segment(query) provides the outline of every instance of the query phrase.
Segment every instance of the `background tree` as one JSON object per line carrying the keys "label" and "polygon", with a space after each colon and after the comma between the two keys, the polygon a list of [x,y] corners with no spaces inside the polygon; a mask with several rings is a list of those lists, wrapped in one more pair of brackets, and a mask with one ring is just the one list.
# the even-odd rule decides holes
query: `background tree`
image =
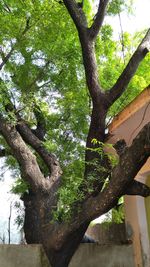
{"label": "background tree", "polygon": [[12,240],[11,241],[12,231],[11,226],[12,214],[12,210],[13,206],[11,201],[9,207],[9,212],[7,222],[4,223],[7,223],[7,233],[5,232],[5,228],[4,224],[2,225],[1,226],[0,239],[0,243],[5,244],[10,244]]}
{"label": "background tree", "polygon": [[[143,72],[143,68],[147,69],[149,55],[145,60],[145,65],[140,69],[134,82],[126,89],[141,62],[149,52],[150,40],[150,30],[147,31],[138,47],[129,59],[129,53],[125,53],[120,57],[122,49],[112,37],[112,29],[110,25],[103,25],[104,16],[119,13],[124,8],[129,8],[124,1],[113,1],[103,0],[99,1],[97,10],[94,12],[88,0],[82,5],[74,0],[52,1],[44,0],[14,1],[0,2],[1,20],[1,72],[0,122],[1,144],[0,156],[5,157],[5,162],[13,171],[14,175],[18,177],[14,191],[21,192],[25,207],[25,220],[24,227],[27,243],[42,243],[50,262],[53,267],[66,267],[79,244],[91,220],[105,213],[117,204],[119,198],[125,194],[137,194],[145,197],[150,195],[150,190],[147,186],[135,181],[134,177],[146,161],[150,154],[149,146],[150,142],[150,124],[146,125],[135,139],[130,147],[126,147],[115,166],[108,155],[104,151],[106,137],[107,121],[116,111],[114,104],[118,98],[122,106],[126,105],[129,100],[126,96],[135,88],[140,79],[146,84],[150,76]],[[126,47],[130,45],[129,37],[126,33],[124,40]],[[124,65],[128,59],[128,65]],[[86,148],[83,147],[86,140]]]}

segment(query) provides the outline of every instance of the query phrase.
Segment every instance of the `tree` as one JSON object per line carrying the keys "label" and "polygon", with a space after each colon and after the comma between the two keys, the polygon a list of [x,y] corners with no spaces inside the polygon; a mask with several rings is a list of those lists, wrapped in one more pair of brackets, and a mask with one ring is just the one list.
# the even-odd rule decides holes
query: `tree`
{"label": "tree", "polygon": [[2,244],[7,244],[5,243],[10,244],[11,242],[11,221],[12,217],[11,219],[12,215],[12,203],[11,201],[9,208],[9,213],[7,225],[8,225],[7,229],[8,237],[7,236],[8,241],[6,241],[6,234],[4,229],[5,229],[4,225],[2,225],[3,231],[1,235],[0,234],[0,239]]}
{"label": "tree", "polygon": [[[150,189],[145,185],[134,180],[135,176],[150,155],[150,122],[145,126],[134,140],[130,147],[126,147],[120,156],[119,161],[114,167],[108,154],[104,152],[104,145],[106,138],[106,119],[113,104],[125,91],[131,79],[134,75],[140,63],[149,52],[150,42],[150,28],[147,32],[114,84],[110,86],[113,81],[104,84],[108,87],[104,91],[99,80],[99,76],[95,50],[97,43],[104,44],[99,38],[99,33],[103,34],[106,44],[111,41],[107,33],[111,29],[107,26],[102,27],[106,10],[115,13],[117,4],[117,13],[124,5],[124,1],[115,1],[103,0],[99,1],[97,13],[91,18],[88,0],[83,6],[74,0],[52,1],[28,1],[24,2],[11,0],[8,5],[5,1],[0,6],[2,14],[1,21],[3,35],[1,39],[2,46],[1,53],[2,62],[0,66],[1,72],[1,107],[0,122],[1,144],[0,155],[6,158],[6,163],[11,165],[19,179],[15,190],[25,191],[22,197],[25,207],[25,220],[24,227],[27,243],[42,243],[52,267],[67,267],[72,256],[80,243],[91,220],[105,213],[116,205],[120,197],[125,194],[146,196],[150,196]],[[86,148],[84,151],[82,142],[87,134]],[[84,70],[86,79],[87,93],[84,83]],[[83,65],[81,64],[80,45],[82,53]],[[107,59],[112,59],[113,52]],[[53,108],[50,113],[50,104]],[[82,153],[85,152],[85,160]],[[104,65],[107,58],[105,55]],[[120,61],[121,70],[123,65]]]}

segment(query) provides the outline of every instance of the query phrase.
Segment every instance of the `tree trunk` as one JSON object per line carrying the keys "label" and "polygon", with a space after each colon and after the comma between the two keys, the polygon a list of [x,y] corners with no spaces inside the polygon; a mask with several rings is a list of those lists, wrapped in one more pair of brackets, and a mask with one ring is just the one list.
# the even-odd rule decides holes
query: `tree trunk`
{"label": "tree trunk", "polygon": [[[32,244],[42,244],[52,267],[67,267],[74,253],[79,245],[88,226],[91,220],[105,213],[116,205],[119,197],[127,193],[132,194],[139,194],[145,196],[150,196],[150,189],[146,186],[134,182],[134,177],[150,155],[150,124],[147,124],[135,139],[130,147],[125,149],[124,153],[120,155],[118,165],[112,169],[109,163],[108,158],[103,152],[100,155],[95,149],[105,141],[105,129],[106,125],[105,120],[109,109],[114,102],[122,95],[135,72],[139,64],[149,51],[150,35],[150,29],[147,33],[117,81],[112,88],[104,92],[100,86],[95,53],[95,40],[101,27],[109,0],[99,0],[98,11],[90,28],[88,26],[84,9],[80,8],[75,0],[63,0],[64,3],[77,28],[82,51],[82,55],[87,85],[92,102],[92,109],[91,120],[86,144],[85,161],[85,171],[83,185],[79,189],[85,196],[76,208],[76,214],[72,214],[71,218],[69,222],[53,222],[53,211],[57,204],[57,194],[60,183],[61,169],[58,162],[52,154],[45,147],[42,141],[44,137],[45,131],[43,124],[43,118],[39,121],[39,114],[34,114],[37,118],[37,126],[36,130],[31,129],[17,114],[14,109],[17,125],[15,125],[8,120],[6,114],[0,116],[0,133],[4,138],[12,153],[18,162],[22,177],[30,186],[30,192],[24,195],[23,199],[25,207],[25,215],[24,230],[27,243]],[[32,148],[40,156],[49,171],[49,179],[46,179],[42,172]],[[5,65],[12,53],[12,49],[5,58],[0,67]],[[96,145],[93,145],[92,139],[96,139],[100,142]],[[106,179],[109,180],[109,184],[102,189]],[[92,195],[91,192],[91,184],[87,184],[92,177]],[[4,106],[6,112],[12,111],[11,109]],[[1,149],[0,154],[5,156],[5,151]],[[28,24],[22,34],[23,35],[28,29]]]}
{"label": "tree trunk", "polygon": [[84,223],[80,228],[72,232],[64,238],[65,228],[66,228],[66,224],[62,223],[62,225],[64,224],[64,234],[63,231],[63,225],[61,230],[59,230],[61,223],[58,222],[52,222],[52,214],[53,206],[57,203],[51,202],[51,196],[47,193],[38,193],[36,194],[31,192],[28,194],[24,195],[23,199],[25,207],[25,220],[24,225],[25,237],[28,244],[42,244],[44,248],[50,263],[52,267],[67,267],[74,253],[78,247],[81,241],[88,226],[88,223]]}

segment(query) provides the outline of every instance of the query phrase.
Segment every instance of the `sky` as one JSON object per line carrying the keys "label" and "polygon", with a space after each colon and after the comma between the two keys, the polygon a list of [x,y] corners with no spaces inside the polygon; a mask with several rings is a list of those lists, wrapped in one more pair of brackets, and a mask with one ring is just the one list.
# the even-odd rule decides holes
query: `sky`
{"label": "sky", "polygon": [[[124,27],[129,27],[127,28],[133,31],[136,31],[144,29],[146,27],[150,27],[150,0],[136,0],[136,4],[134,10],[135,14],[136,15],[131,18],[131,16],[126,26],[125,20],[124,23]],[[136,20],[135,18],[136,16]]]}
{"label": "sky", "polygon": [[[122,13],[121,16],[121,22],[124,33],[126,31],[132,33],[136,32],[134,31],[139,31],[144,29],[150,27],[150,0],[135,0],[135,2],[133,6],[133,12],[132,16],[131,14]],[[119,19],[117,15],[113,20],[113,26],[115,33],[115,34],[120,33]],[[112,18],[109,18],[108,21],[112,20]]]}
{"label": "sky", "polygon": [[[10,205],[14,206],[15,202],[19,200],[19,197],[15,195],[10,193],[11,188],[13,183],[13,179],[10,176],[9,170],[5,172],[4,177],[0,182],[0,238],[2,238],[4,233],[6,241],[7,243],[8,239],[8,220],[10,213]],[[16,213],[16,209],[12,208],[11,219],[11,242],[13,243],[17,243],[18,241],[20,236],[19,231],[16,225],[15,224]]]}
{"label": "sky", "polygon": [[[150,14],[149,16],[150,10],[150,0],[136,0],[136,3],[133,10],[134,11],[134,15],[133,16],[125,14],[122,14],[121,17],[123,31],[127,31],[133,33],[133,32],[142,30],[146,28],[150,27]],[[9,193],[10,189],[11,186],[13,181],[10,179],[10,175],[9,172],[6,172],[4,181],[0,181],[0,237],[3,233],[3,231],[5,231],[7,236],[7,227],[9,212],[10,207],[10,203],[13,202],[14,203],[18,198],[15,196]],[[12,222],[11,224],[13,236],[12,235],[12,240],[15,244],[17,238],[14,238],[18,230],[17,229],[13,222],[16,216],[16,214],[14,210],[13,209],[12,218]],[[120,34],[119,21],[116,17],[113,21],[114,26],[116,33],[116,34]]]}

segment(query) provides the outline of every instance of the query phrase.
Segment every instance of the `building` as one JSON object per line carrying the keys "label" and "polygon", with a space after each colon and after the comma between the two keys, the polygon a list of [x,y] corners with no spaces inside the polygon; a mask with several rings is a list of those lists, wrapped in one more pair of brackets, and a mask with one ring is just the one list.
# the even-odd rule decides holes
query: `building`
{"label": "building", "polygon": [[[119,244],[120,250],[124,244],[129,245],[133,258],[134,266],[131,263],[131,266],[135,267],[150,267],[150,197],[144,198],[140,196],[124,196],[124,201],[125,223],[119,224],[111,224],[107,229],[101,224],[97,224],[92,227],[88,227],[87,234],[88,234],[98,241],[100,245],[110,245],[112,248]],[[121,139],[125,139],[127,146],[130,146],[133,140],[137,135],[142,128],[150,121],[150,86],[149,86],[144,90],[114,118],[112,122],[109,126],[110,139],[107,142],[110,144],[114,144]],[[141,169],[135,178],[137,180],[150,186],[150,157]],[[110,153],[116,153],[114,149]],[[125,255],[128,257],[126,253],[124,250]]]}
{"label": "building", "polygon": [[[125,219],[127,238],[132,241],[134,254],[135,267],[150,267],[150,197],[145,198],[138,196],[125,196],[124,200],[125,206]],[[130,104],[126,106],[124,110],[117,115],[109,126],[109,131],[112,137],[110,138],[108,142],[114,144],[119,140],[124,139],[129,147],[131,145],[132,141],[139,132],[150,120],[150,85],[145,90],[134,99]],[[135,179],[140,181],[150,186],[150,157],[141,169],[135,178]]]}

